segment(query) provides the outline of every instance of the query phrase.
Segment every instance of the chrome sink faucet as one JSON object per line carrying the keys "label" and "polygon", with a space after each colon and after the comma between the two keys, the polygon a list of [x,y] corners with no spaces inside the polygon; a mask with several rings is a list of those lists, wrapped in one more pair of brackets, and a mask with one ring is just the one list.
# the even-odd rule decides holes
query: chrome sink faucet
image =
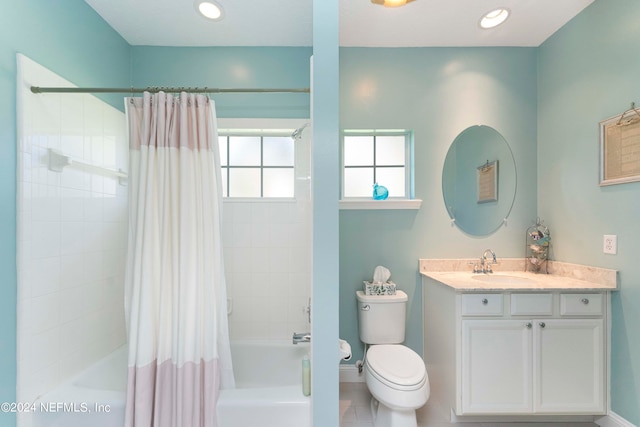
{"label": "chrome sink faucet", "polygon": [[292,339],[292,344],[296,344],[304,342],[310,342],[311,340],[311,336],[310,332],[304,333],[296,333],[294,332]]}
{"label": "chrome sink faucet", "polygon": [[[496,254],[490,249],[486,249],[483,253],[481,257],[480,262],[482,269],[482,273],[493,273],[492,269],[492,265],[496,263],[497,263]],[[492,259],[491,260],[487,260],[487,255],[490,255]]]}

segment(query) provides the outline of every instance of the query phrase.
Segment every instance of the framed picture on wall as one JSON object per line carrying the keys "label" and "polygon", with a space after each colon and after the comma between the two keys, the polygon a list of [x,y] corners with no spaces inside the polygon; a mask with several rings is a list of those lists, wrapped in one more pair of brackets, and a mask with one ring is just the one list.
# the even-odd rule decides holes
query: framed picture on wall
{"label": "framed picture on wall", "polygon": [[478,196],[477,203],[484,203],[496,201],[498,200],[498,160],[490,162],[489,161],[477,168]]}
{"label": "framed picture on wall", "polygon": [[633,103],[631,108],[622,114],[600,122],[600,171],[599,182],[601,186],[640,181],[640,112]]}

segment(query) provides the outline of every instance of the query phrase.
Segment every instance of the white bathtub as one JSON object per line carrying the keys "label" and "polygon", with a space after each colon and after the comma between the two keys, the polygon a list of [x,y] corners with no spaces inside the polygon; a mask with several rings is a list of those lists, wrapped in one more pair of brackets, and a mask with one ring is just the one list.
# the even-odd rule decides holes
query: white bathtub
{"label": "white bathtub", "polygon": [[232,355],[236,389],[222,390],[218,402],[218,427],[311,427],[310,398],[302,395],[302,373],[301,362],[304,355],[308,354],[310,349],[308,344],[293,345],[290,341],[280,342],[232,341]]}
{"label": "white bathtub", "polygon": [[32,415],[32,427],[122,427],[124,423],[124,416],[126,388],[127,347],[123,346],[117,350],[60,386],[37,400],[35,404],[35,410]]}
{"label": "white bathtub", "polygon": [[[310,427],[310,398],[302,395],[301,361],[303,356],[309,352],[309,344],[294,345],[289,342],[270,342],[238,341],[232,343],[232,354],[236,384],[235,389],[221,391],[218,403],[218,427]],[[32,427],[123,427],[126,395],[127,349],[122,347],[113,353],[52,391],[38,399],[32,421]]]}

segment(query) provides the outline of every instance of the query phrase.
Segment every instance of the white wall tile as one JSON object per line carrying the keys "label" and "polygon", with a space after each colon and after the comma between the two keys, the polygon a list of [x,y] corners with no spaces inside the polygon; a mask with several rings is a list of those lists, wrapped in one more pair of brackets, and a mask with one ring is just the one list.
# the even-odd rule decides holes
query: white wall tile
{"label": "white wall tile", "polygon": [[265,222],[253,222],[250,224],[251,242],[251,246],[256,247],[266,247],[271,246],[269,228],[269,224]]}
{"label": "white wall tile", "polygon": [[77,253],[79,254],[65,255],[60,257],[60,289],[66,289],[79,286],[83,284],[85,275],[84,270],[84,253]]}
{"label": "white wall tile", "polygon": [[252,247],[252,223],[233,223],[233,238],[232,247]]}
{"label": "white wall tile", "polygon": [[56,292],[59,290],[60,286],[61,271],[60,270],[60,257],[53,257],[49,258],[44,258],[36,259],[31,262],[31,297],[37,297]]}
{"label": "white wall tile", "polygon": [[65,168],[61,174],[61,183],[60,185],[64,188],[69,188],[83,190],[90,190],[90,177],[85,173],[81,171],[75,170],[71,168]]}
{"label": "white wall tile", "polygon": [[259,273],[266,273],[270,271],[269,262],[269,256],[272,248],[257,247],[259,248],[251,248],[249,261],[251,265],[251,271]]}
{"label": "white wall tile", "polygon": [[57,293],[36,297],[31,299],[30,303],[31,307],[32,333],[40,333],[57,325],[60,320],[59,294]]}
{"label": "white wall tile", "polygon": [[280,299],[287,300],[289,296],[288,294],[290,285],[290,280],[289,273],[285,272],[277,273],[279,272],[273,273],[273,272],[268,275],[269,279],[268,281],[271,294],[278,295]]}
{"label": "white wall tile", "polygon": [[61,210],[60,189],[49,185],[42,185],[34,184],[32,187],[32,198],[31,202],[32,208],[32,219],[38,221],[60,221]]}
{"label": "white wall tile", "polygon": [[[61,173],[48,170],[48,149],[53,148],[73,158],[86,160],[98,165],[127,168],[128,156],[125,134],[124,114],[90,95],[33,95],[25,88],[21,94],[23,110],[18,113],[24,137],[18,142],[19,166],[18,220],[20,225],[17,256],[18,260],[18,346],[20,353],[19,397],[39,395],[124,343],[123,284],[127,226],[127,187],[119,185],[113,180],[68,166]],[[37,84],[43,86],[70,86],[68,82],[27,59],[21,68],[25,75],[37,76]],[[31,83],[18,86],[27,88]]]}
{"label": "white wall tile", "polygon": [[61,324],[60,328],[60,355],[62,359],[81,348],[84,342],[85,337],[90,333],[83,318],[79,318],[74,320]]}
{"label": "white wall tile", "polygon": [[251,209],[252,223],[257,224],[267,224],[269,221],[269,203],[259,202],[251,203]]}
{"label": "white wall tile", "polygon": [[61,232],[58,222],[38,221],[32,221],[32,231],[33,240],[32,238],[31,258],[42,258],[56,256],[60,255],[61,245]]}
{"label": "white wall tile", "polygon": [[69,222],[62,222],[60,226],[61,228],[60,236],[58,240],[60,244],[61,248],[60,252],[62,255],[77,254],[84,252],[86,245],[86,238],[89,227],[87,223],[80,221],[71,221]]}
{"label": "white wall tile", "polygon": [[103,278],[105,275],[103,267],[103,252],[99,251],[97,252],[84,252],[83,263],[84,261],[84,283],[91,283]]}
{"label": "white wall tile", "polygon": [[231,339],[250,339],[276,340],[289,339],[294,328],[310,329],[303,309],[310,294],[310,261],[301,261],[310,258],[310,221],[305,217],[310,211],[301,212],[308,204],[277,201],[241,202],[227,200],[223,202],[225,207],[224,232],[225,258],[228,254],[233,257],[233,263],[228,263],[227,274],[233,278],[228,281],[228,293],[234,297],[234,311],[229,320]]}
{"label": "white wall tile", "polygon": [[[107,196],[113,196],[117,195],[117,193],[118,179],[113,177],[104,177],[103,183],[104,187],[103,191],[106,197]],[[109,167],[113,169],[116,170],[118,169],[114,166]]]}
{"label": "white wall tile", "polygon": [[82,317],[85,312],[83,305],[84,286],[78,286],[70,289],[66,289],[60,292],[60,322],[65,323]]}
{"label": "white wall tile", "polygon": [[283,323],[287,321],[287,309],[288,303],[286,299],[281,295],[275,294],[271,294],[271,295],[262,299],[267,316],[267,321],[273,323]]}
{"label": "white wall tile", "polygon": [[32,346],[31,350],[34,355],[47,355],[44,357],[39,357],[33,358],[34,362],[31,367],[34,371],[39,371],[55,363],[59,360],[60,346],[60,333],[59,328],[55,327],[32,336]]}
{"label": "white wall tile", "polygon": [[61,198],[61,219],[64,221],[80,221],[84,220],[84,199],[87,197],[88,193],[84,191],[73,189],[61,188],[60,196]]}
{"label": "white wall tile", "polygon": [[285,273],[291,270],[291,249],[288,247],[271,247],[268,252],[269,272]]}
{"label": "white wall tile", "polygon": [[87,197],[84,201],[84,221],[91,222],[103,222],[103,197],[97,197],[91,192],[91,197]]}
{"label": "white wall tile", "polygon": [[247,272],[240,272],[236,273],[232,273],[233,280],[231,284],[227,284],[232,288],[234,297],[237,298],[247,297],[251,295],[253,291],[252,286],[252,274]]}
{"label": "white wall tile", "polygon": [[291,233],[292,229],[292,223],[271,223],[268,225],[269,233],[269,239],[271,247],[287,247],[291,246],[291,241],[292,237]]}
{"label": "white wall tile", "polygon": [[250,223],[252,216],[252,207],[251,203],[237,202],[233,202],[233,223]]}
{"label": "white wall tile", "polygon": [[[102,285],[103,281],[95,281],[97,282],[92,282],[82,287],[83,291],[82,301],[82,305],[84,310],[84,314],[89,314],[98,312],[101,308],[101,304],[103,300],[103,287]],[[94,331],[99,337],[103,331]]]}
{"label": "white wall tile", "polygon": [[234,203],[225,200],[224,202],[223,200],[223,223],[233,223],[234,221]]}
{"label": "white wall tile", "polygon": [[273,224],[282,224],[291,223],[293,219],[294,207],[292,203],[283,202],[281,203],[277,202],[269,203],[269,222]]}

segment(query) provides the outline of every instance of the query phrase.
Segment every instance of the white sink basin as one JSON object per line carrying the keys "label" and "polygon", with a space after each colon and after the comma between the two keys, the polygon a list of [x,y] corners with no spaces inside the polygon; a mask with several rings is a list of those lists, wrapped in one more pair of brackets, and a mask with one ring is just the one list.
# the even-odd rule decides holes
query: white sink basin
{"label": "white sink basin", "polygon": [[535,281],[529,278],[511,275],[501,274],[481,274],[477,275],[473,275],[472,279],[487,283],[499,284],[520,285],[529,285],[535,283]]}

